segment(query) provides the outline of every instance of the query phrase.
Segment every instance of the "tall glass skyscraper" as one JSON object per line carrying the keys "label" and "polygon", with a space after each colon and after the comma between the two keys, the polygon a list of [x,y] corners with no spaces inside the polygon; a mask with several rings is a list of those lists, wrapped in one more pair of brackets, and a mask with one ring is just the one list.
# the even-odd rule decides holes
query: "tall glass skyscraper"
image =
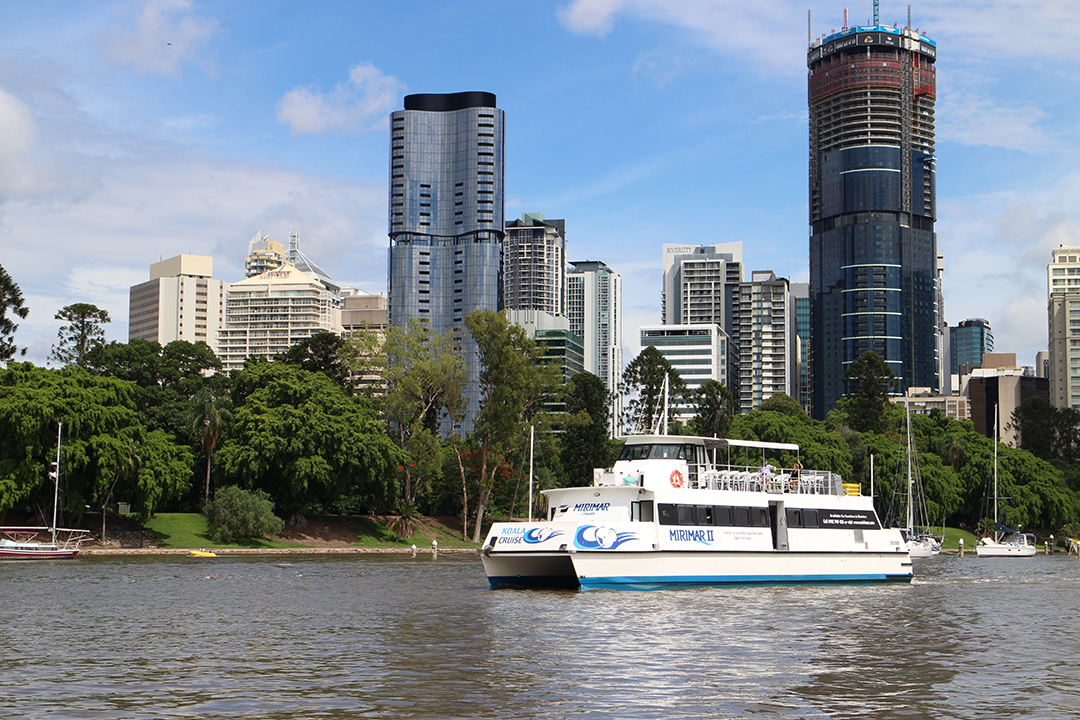
{"label": "tall glass skyscraper", "polygon": [[810,203],[811,409],[814,416],[821,419],[845,393],[843,374],[848,365],[868,350],[879,354],[899,377],[901,390],[913,385],[939,389],[939,342],[936,273],[934,134],[936,42],[914,30],[876,25],[847,28],[811,43],[808,54],[810,147],[809,178]]}
{"label": "tall glass skyscraper", "polygon": [[422,94],[405,96],[405,109],[391,113],[391,138],[389,198],[389,317],[392,325],[404,326],[413,318],[426,318],[435,332],[454,331],[465,356],[469,381],[465,392],[470,401],[462,429],[469,433],[479,404],[479,368],[475,345],[464,325],[464,317],[477,310],[502,310],[502,243],[504,232],[504,112],[496,107],[496,95],[480,91],[449,94]]}
{"label": "tall glass skyscraper", "polygon": [[962,321],[958,326],[950,328],[951,340],[950,344],[951,358],[950,366],[952,374],[959,374],[961,366],[980,367],[982,362],[983,355],[994,351],[994,339],[991,325],[987,320],[979,318]]}

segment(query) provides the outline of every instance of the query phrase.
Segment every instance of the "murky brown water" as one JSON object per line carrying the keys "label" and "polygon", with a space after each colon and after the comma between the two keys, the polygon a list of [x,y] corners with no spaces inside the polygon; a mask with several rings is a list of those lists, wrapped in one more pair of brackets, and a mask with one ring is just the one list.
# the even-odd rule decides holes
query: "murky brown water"
{"label": "murky brown water", "polygon": [[910,586],[736,588],[649,592],[490,591],[476,555],[438,556],[261,557],[202,559],[167,557],[3,562],[0,566],[0,711],[5,718],[632,718],[1066,718],[1080,713],[1080,560],[1061,556],[997,560],[945,557],[916,561],[917,580]]}

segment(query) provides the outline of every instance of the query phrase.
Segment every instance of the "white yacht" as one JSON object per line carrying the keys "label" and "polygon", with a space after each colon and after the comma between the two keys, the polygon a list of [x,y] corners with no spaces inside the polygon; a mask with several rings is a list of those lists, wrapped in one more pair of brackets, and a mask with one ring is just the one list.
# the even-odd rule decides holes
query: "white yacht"
{"label": "white yacht", "polygon": [[[899,529],[882,527],[870,497],[860,495],[858,485],[845,486],[840,476],[826,471],[774,468],[764,460],[767,451],[799,451],[798,445],[684,436],[627,436],[620,458],[611,469],[595,469],[593,486],[547,490],[548,514],[546,521],[494,523],[480,551],[491,587],[536,586],[643,589],[741,584],[847,583],[910,582],[913,566]],[[731,464],[731,452],[762,454],[762,467]]]}

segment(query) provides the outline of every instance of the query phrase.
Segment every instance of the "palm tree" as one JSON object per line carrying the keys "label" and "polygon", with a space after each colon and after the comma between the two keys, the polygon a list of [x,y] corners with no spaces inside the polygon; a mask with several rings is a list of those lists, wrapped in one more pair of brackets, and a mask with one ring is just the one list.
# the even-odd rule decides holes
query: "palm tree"
{"label": "palm tree", "polygon": [[228,397],[215,395],[211,388],[201,388],[192,400],[193,404],[189,414],[189,421],[191,429],[200,440],[202,448],[206,454],[207,459],[206,472],[205,499],[209,501],[211,462],[224,429],[232,419]]}

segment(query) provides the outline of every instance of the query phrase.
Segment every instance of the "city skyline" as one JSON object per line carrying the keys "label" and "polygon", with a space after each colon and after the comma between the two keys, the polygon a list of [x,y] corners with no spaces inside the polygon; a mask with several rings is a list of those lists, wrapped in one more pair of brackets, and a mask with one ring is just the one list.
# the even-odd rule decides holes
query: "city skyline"
{"label": "city skyline", "polygon": [[[454,2],[403,18],[378,3],[265,6],[246,2],[223,4],[163,1],[148,3],[3,3],[8,30],[0,54],[0,260],[20,286],[31,313],[14,337],[32,361],[43,364],[56,335],[55,311],[72,302],[91,302],[111,313],[108,340],[127,340],[127,288],[146,281],[149,264],[183,253],[214,256],[216,279],[239,281],[248,238],[261,229],[281,243],[298,223],[306,252],[341,284],[386,293],[388,116],[411,93],[492,91],[507,114],[506,216],[538,211],[567,222],[567,260],[603,260],[627,286],[623,331],[630,360],[637,351],[637,326],[659,323],[662,270],[656,258],[662,243],[744,243],[746,271],[771,270],[795,283],[808,280],[806,89],[807,5],[580,1],[510,6],[493,2]],[[1080,241],[1080,178],[1074,108],[1080,94],[1068,81],[1078,23],[1062,2],[1029,9],[991,2],[970,13],[965,3],[912,7],[912,24],[938,41],[938,245],[945,255],[945,319],[951,326],[968,317],[986,317],[994,326],[997,346],[1028,365],[1046,344],[1046,268],[1051,248]],[[809,2],[814,38],[842,27],[843,5]],[[500,52],[497,63],[482,38],[498,38],[508,46],[524,31],[533,50]],[[906,24],[907,4],[884,2],[880,22]],[[872,4],[847,8],[851,25],[868,23]],[[407,54],[396,40],[406,32],[412,40]],[[454,62],[435,62],[452,47]]]}

